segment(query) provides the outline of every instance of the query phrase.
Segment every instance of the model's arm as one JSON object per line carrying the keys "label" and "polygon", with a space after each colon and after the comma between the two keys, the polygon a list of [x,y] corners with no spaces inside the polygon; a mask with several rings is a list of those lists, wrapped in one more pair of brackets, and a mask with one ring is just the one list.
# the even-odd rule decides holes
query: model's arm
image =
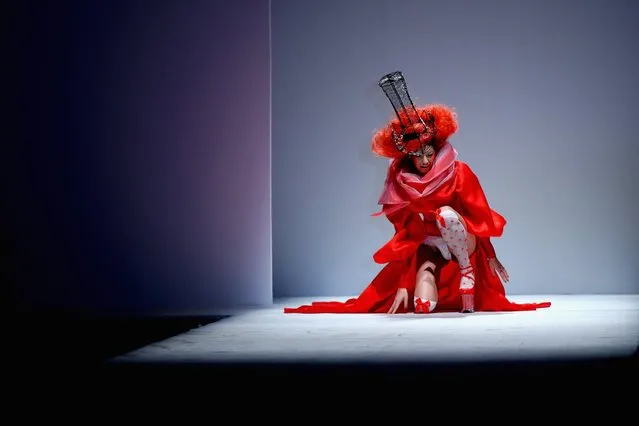
{"label": "model's arm", "polygon": [[[395,231],[395,235],[391,244],[392,249],[395,253],[400,254],[399,258],[405,258],[415,251],[420,242],[423,238],[419,232],[423,232],[423,223],[420,216],[406,207],[387,215],[388,220],[393,224]],[[408,310],[409,304],[409,292],[414,293],[415,279],[409,268],[404,275],[397,280],[397,290],[392,304],[387,313],[392,314],[396,313],[401,306]]]}

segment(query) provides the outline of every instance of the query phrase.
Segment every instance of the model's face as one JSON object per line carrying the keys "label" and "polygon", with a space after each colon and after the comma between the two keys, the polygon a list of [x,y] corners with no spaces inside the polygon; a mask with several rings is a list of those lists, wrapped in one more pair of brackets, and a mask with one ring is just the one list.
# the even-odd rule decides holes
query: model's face
{"label": "model's face", "polygon": [[415,167],[419,173],[424,174],[428,172],[432,168],[435,157],[435,152],[434,148],[430,145],[425,145],[425,146],[420,155],[412,157],[413,163]]}

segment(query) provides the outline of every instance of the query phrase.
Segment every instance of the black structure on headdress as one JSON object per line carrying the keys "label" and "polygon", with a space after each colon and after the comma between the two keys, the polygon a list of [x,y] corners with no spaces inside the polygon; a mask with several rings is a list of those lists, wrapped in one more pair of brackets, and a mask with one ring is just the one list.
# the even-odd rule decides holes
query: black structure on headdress
{"label": "black structure on headdress", "polygon": [[[410,150],[406,147],[410,141],[417,139],[426,132],[428,141],[436,134],[434,119],[429,113],[429,119],[426,123],[419,115],[408,91],[406,81],[401,71],[396,71],[385,75],[380,79],[378,84],[382,89],[391,103],[399,121],[400,129],[393,128],[393,138],[398,149],[402,152],[409,155],[416,156],[422,155],[425,143],[420,142],[418,150]],[[413,124],[421,123],[424,127],[424,131],[419,133],[415,132]]]}

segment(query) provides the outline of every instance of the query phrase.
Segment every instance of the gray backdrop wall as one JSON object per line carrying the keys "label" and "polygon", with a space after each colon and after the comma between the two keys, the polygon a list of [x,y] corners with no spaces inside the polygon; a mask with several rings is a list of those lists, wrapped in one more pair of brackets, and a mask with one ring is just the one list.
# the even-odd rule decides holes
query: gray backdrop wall
{"label": "gray backdrop wall", "polygon": [[80,310],[139,314],[205,312],[228,307],[269,304],[272,296],[334,296],[358,294],[382,266],[372,263],[372,255],[392,234],[386,219],[372,218],[387,163],[370,155],[370,135],[390,118],[392,109],[375,83],[382,74],[401,68],[418,103],[445,102],[458,110],[461,128],[452,142],[481,178],[492,205],[509,219],[505,235],[494,244],[512,276],[510,293],[637,292],[635,257],[639,236],[635,223],[638,149],[634,128],[637,116],[637,6],[632,2],[577,1],[477,2],[243,0],[202,2],[122,2],[96,4],[71,0],[55,3],[33,0],[13,3],[8,10],[7,94],[12,106],[6,118],[2,171],[3,303],[19,310]]}
{"label": "gray backdrop wall", "polygon": [[7,122],[9,133],[3,140],[2,173],[3,291],[2,301],[21,311],[101,312],[133,315],[216,312],[221,308],[268,304],[272,302],[270,176],[270,103],[269,0],[87,2],[74,0],[55,1],[13,1],[7,15],[9,44],[4,63],[13,73],[5,82],[12,102]]}
{"label": "gray backdrop wall", "polygon": [[636,224],[639,145],[636,128],[639,110],[638,3],[629,1],[534,0],[510,1],[327,0],[323,1],[272,0],[272,92],[274,296],[337,296],[358,294],[382,267],[372,262],[372,254],[393,235],[387,219],[371,218],[383,183],[387,162],[373,157],[369,150],[371,134],[391,117],[392,109],[375,83],[384,74],[398,69],[404,71],[411,92],[419,104],[434,102],[450,104],[457,110],[461,129],[451,140],[479,177],[493,207],[509,220],[503,238],[493,240],[498,254],[512,276],[507,290],[512,294],[547,293],[625,293],[638,291],[636,258],[639,234]]}

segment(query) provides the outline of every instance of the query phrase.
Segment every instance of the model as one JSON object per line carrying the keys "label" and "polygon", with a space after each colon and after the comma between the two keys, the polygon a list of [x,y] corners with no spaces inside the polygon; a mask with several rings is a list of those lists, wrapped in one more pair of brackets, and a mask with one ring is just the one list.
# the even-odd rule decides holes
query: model
{"label": "model", "polygon": [[298,307],[284,309],[285,313],[427,313],[442,311],[455,311],[459,312],[532,310],[551,306],[549,302],[533,303],[513,303],[506,298],[504,284],[509,281],[507,270],[497,257],[491,239],[502,236],[506,222],[505,218],[490,207],[478,178],[468,165],[458,159],[458,153],[448,140],[458,129],[457,116],[450,107],[437,104],[415,107],[407,89],[406,81],[401,72],[397,71],[384,76],[379,83],[395,111],[395,116],[386,126],[375,134],[372,140],[372,150],[375,155],[389,159],[387,175],[379,202],[382,208],[375,216],[384,216],[394,225],[395,235],[373,255],[374,261],[385,266],[358,297],[346,301],[318,302]]}

